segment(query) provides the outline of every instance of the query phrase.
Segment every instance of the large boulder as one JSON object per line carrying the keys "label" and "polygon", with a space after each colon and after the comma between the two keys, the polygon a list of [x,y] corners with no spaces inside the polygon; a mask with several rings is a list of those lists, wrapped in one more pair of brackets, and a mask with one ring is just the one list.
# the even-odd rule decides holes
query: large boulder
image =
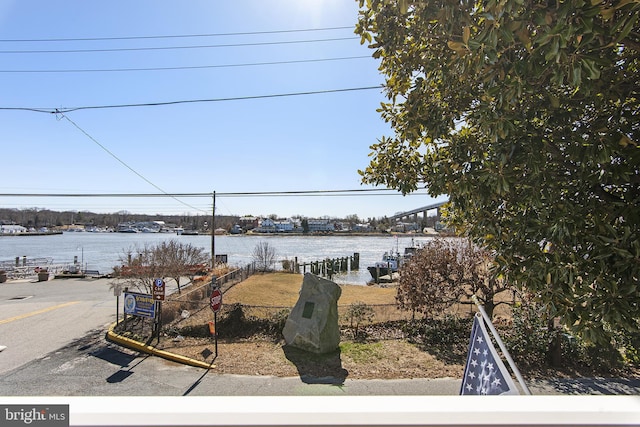
{"label": "large boulder", "polygon": [[340,332],[338,324],[338,313],[337,302],[341,294],[341,288],[334,282],[321,278],[310,273],[305,273],[298,300],[291,312],[284,326],[283,333],[286,343],[291,346],[304,350],[316,353],[328,353],[338,349],[340,340]]}

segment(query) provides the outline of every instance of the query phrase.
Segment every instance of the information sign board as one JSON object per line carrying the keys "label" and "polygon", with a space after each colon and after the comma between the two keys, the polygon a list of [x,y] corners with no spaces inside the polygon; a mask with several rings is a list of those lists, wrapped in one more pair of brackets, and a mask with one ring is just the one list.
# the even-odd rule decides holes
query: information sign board
{"label": "information sign board", "polygon": [[127,314],[142,317],[151,318],[155,318],[155,311],[156,305],[152,295],[126,292],[124,295],[124,313]]}

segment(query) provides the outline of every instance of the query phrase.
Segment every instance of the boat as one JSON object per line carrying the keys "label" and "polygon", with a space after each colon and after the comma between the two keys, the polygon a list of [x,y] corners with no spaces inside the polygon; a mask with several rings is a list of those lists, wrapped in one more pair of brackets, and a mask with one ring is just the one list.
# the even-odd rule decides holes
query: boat
{"label": "boat", "polygon": [[181,235],[197,235],[199,234],[198,230],[191,230],[193,229],[186,230],[186,229],[182,231]]}
{"label": "boat", "polygon": [[403,255],[404,260],[407,260],[414,256],[420,248],[421,247],[416,246],[413,237],[411,240],[411,246],[406,247],[404,250],[404,257]]}
{"label": "boat", "polygon": [[120,233],[138,233],[139,231],[135,226],[133,223],[129,222],[125,223],[121,223],[117,225],[116,231]]}
{"label": "boat", "polygon": [[131,227],[127,228],[122,228],[117,230],[117,232],[122,233],[136,233],[140,232],[135,228]]}
{"label": "boat", "polygon": [[385,252],[383,256],[381,261],[377,261],[374,265],[367,267],[374,281],[378,281],[382,276],[386,276],[393,277],[393,273],[397,273],[400,266],[402,258],[398,252],[389,251],[391,252]]}
{"label": "boat", "polygon": [[394,251],[392,250],[384,254],[381,261],[376,262],[374,265],[367,268],[375,282],[381,281],[384,276],[387,281],[393,281],[397,275],[399,268],[407,261],[416,254],[420,247],[416,245],[412,238],[410,246],[404,248],[404,255],[401,255],[398,248]]}

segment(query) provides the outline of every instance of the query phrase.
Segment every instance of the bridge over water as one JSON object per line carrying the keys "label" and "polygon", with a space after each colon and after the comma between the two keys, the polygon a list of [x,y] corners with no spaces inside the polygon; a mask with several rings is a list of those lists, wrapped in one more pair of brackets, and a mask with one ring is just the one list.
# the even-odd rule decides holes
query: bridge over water
{"label": "bridge over water", "polygon": [[449,201],[447,200],[435,203],[425,206],[408,211],[397,213],[388,218],[392,221],[399,221],[408,220],[415,223],[419,223],[418,218],[419,214],[422,214],[422,221],[426,220],[429,211],[436,210],[436,222],[440,217],[440,207],[447,203]]}

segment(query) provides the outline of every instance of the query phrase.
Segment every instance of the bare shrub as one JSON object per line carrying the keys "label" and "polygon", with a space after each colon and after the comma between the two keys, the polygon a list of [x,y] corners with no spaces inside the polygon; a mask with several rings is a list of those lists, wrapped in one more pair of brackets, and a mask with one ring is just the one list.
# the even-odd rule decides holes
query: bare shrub
{"label": "bare shrub", "polygon": [[252,254],[252,257],[256,264],[256,268],[260,271],[264,272],[272,270],[274,265],[276,262],[276,249],[267,242],[259,242],[255,247]]}
{"label": "bare shrub", "polygon": [[489,253],[476,247],[466,240],[456,239],[434,239],[421,249],[402,267],[399,282],[396,300],[400,308],[422,314],[426,317],[438,317],[449,311],[460,302],[467,302],[475,294],[483,304],[489,316],[493,315],[494,307],[507,301],[496,302],[493,297],[509,288],[507,281],[494,278],[490,270],[492,259]]}

